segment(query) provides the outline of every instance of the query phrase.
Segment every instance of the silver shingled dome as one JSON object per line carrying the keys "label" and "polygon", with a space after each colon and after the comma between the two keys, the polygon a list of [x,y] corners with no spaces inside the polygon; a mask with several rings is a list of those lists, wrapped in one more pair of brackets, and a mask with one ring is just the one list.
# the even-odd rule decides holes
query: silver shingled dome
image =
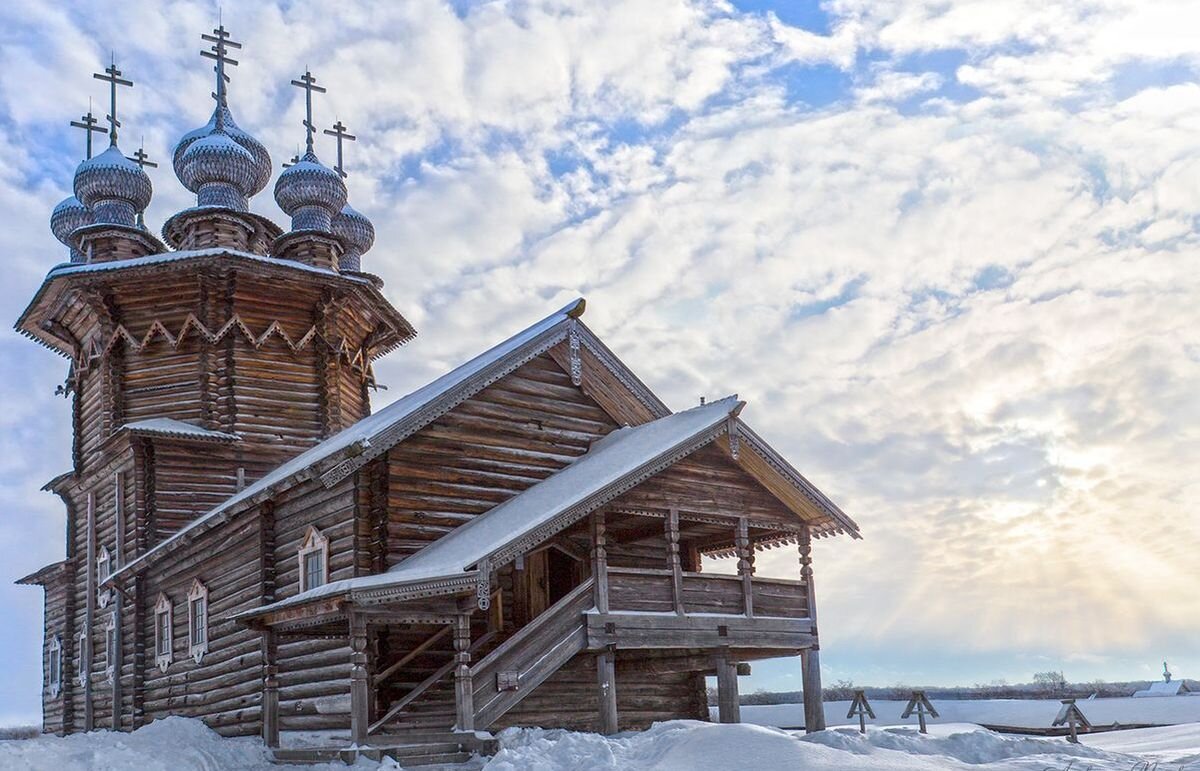
{"label": "silver shingled dome", "polygon": [[361,271],[361,256],[372,248],[375,238],[375,230],[370,220],[347,203],[332,220],[332,232],[344,243],[345,251],[339,261],[339,269],[343,271]]}
{"label": "silver shingled dome", "polygon": [[149,178],[140,166],[127,158],[116,145],[111,145],[107,150],[80,164],[74,177],[74,192],[77,199],[93,212],[96,223],[136,226],[137,214],[145,209],[151,200],[153,189]]}
{"label": "silver shingled dome", "polygon": [[233,141],[249,152],[253,159],[254,167],[254,182],[247,192],[247,197],[251,197],[265,188],[272,174],[272,165],[269,153],[259,141],[239,127],[234,120],[231,112],[227,106],[217,106],[207,124],[185,134],[176,146],[173,153],[173,164],[176,175],[183,181],[183,162],[184,156],[191,145],[202,137],[209,136],[217,131],[218,113],[220,112],[224,131]]}
{"label": "silver shingled dome", "polygon": [[248,209],[247,198],[255,192],[258,169],[253,155],[230,136],[222,131],[217,130],[212,133],[191,141],[179,161],[179,178],[186,188],[197,194],[199,206],[217,206],[243,211]]}
{"label": "silver shingled dome", "polygon": [[279,207],[292,218],[292,231],[313,230],[330,232],[332,217],[340,211],[347,201],[347,190],[341,177],[337,172],[321,164],[316,155],[310,151],[297,162],[282,173],[276,182],[274,194]]}

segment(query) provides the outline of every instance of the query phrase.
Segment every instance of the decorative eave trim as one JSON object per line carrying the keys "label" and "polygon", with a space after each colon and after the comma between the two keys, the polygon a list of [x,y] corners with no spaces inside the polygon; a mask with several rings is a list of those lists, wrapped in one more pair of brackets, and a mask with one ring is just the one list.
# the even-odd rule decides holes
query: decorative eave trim
{"label": "decorative eave trim", "polygon": [[359,445],[360,452],[350,457],[346,457],[320,473],[321,483],[328,488],[347,478],[358,469],[492,384],[510,374],[563,340],[567,337],[566,320],[562,320],[504,358],[499,359],[434,399],[420,409],[386,428]]}
{"label": "decorative eave trim", "polygon": [[746,444],[778,474],[789,482],[820,510],[824,512],[833,522],[831,527],[813,525],[813,536],[818,537],[843,533],[857,539],[862,538],[858,525],[835,504],[780,455],[746,424],[739,419],[738,424],[740,433]]}
{"label": "decorative eave trim", "polygon": [[583,322],[579,321],[576,326],[580,341],[613,376],[623,385],[657,418],[668,416],[673,412],[654,394],[652,390],[633,373]]}
{"label": "decorative eave trim", "polygon": [[632,472],[593,493],[583,500],[566,509],[548,521],[511,542],[489,553],[484,559],[490,562],[491,569],[502,567],[526,552],[557,534],[588,514],[713,441],[727,431],[727,423],[723,420],[716,425],[680,443],[673,448],[640,466]]}

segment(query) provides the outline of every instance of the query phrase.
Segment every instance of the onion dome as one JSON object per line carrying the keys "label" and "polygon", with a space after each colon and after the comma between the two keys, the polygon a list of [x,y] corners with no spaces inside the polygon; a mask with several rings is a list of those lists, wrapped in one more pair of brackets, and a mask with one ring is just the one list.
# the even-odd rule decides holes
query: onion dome
{"label": "onion dome", "polygon": [[51,230],[57,240],[69,247],[72,262],[82,261],[82,255],[75,247],[71,239],[71,234],[78,228],[93,224],[92,212],[74,196],[70,196],[59,203],[54,209],[50,218],[50,224]]}
{"label": "onion dome", "polygon": [[214,206],[243,211],[248,211],[248,197],[258,191],[255,187],[258,171],[256,162],[252,154],[218,127],[214,132],[191,141],[182,156],[176,153],[178,175],[185,187],[197,194],[198,206]]}
{"label": "onion dome", "polygon": [[345,249],[339,261],[339,271],[361,271],[361,256],[372,248],[375,238],[375,230],[370,220],[347,203],[332,219],[332,231],[343,243]]}
{"label": "onion dome", "polygon": [[245,194],[249,198],[265,188],[272,174],[272,163],[268,151],[259,141],[239,127],[235,122],[228,106],[218,105],[207,124],[185,134],[176,146],[173,155],[173,166],[177,177],[184,181],[184,157],[190,146],[200,139],[217,133],[220,122],[222,131],[235,143],[250,153],[253,159],[254,181]]}
{"label": "onion dome", "polygon": [[341,212],[347,201],[347,189],[340,175],[335,171],[321,164],[316,155],[310,149],[300,160],[282,173],[277,180],[274,191],[275,198],[281,209],[292,218],[292,230],[330,232],[333,216]]}
{"label": "onion dome", "polygon": [[94,213],[94,221],[98,224],[114,224],[136,227],[137,215],[147,207],[151,199],[153,190],[150,179],[139,165],[125,157],[114,143],[104,152],[81,163],[76,172],[74,180],[74,196]]}

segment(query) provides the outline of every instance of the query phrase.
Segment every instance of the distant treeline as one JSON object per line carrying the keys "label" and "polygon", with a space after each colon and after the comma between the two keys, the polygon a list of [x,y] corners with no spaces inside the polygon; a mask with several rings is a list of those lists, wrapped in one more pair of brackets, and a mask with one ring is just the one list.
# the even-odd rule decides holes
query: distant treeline
{"label": "distant treeline", "polygon": [[[914,690],[924,690],[931,700],[1033,699],[1063,699],[1068,698],[1085,699],[1093,695],[1099,697],[1127,697],[1150,686],[1150,681],[1107,682],[1099,681],[1081,683],[1057,682],[1039,682],[1019,684],[997,683],[950,687],[925,687],[900,684],[885,687],[867,686],[855,686],[852,682],[840,681],[823,689],[823,700],[828,701],[847,701],[852,699],[856,690],[863,689],[870,700],[907,700]],[[745,705],[796,703],[802,702],[802,691],[772,692],[760,691],[741,695],[740,702]],[[1200,681],[1185,679],[1187,686],[1194,691],[1200,691]],[[715,704],[715,698],[710,698],[710,702]]]}

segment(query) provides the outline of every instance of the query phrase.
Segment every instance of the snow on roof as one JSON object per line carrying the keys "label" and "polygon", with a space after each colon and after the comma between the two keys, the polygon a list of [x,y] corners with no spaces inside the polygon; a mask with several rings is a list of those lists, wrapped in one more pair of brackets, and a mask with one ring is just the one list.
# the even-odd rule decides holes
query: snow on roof
{"label": "snow on roof", "polygon": [[580,297],[538,322],[438,378],[352,425],[276,468],[260,479],[191,522],[177,533],[112,575],[110,580],[136,572],[148,561],[184,542],[209,525],[277,485],[342,451],[351,450],[356,444],[361,450],[370,447],[372,440],[397,423],[415,415],[455,388],[572,317],[582,313],[585,301]]}
{"label": "snow on roof", "polygon": [[1188,695],[1191,691],[1186,686],[1185,682],[1179,679],[1170,681],[1159,681],[1151,683],[1149,688],[1135,692],[1132,696],[1135,698],[1156,697],[1162,697],[1184,695]]}
{"label": "snow on roof", "polygon": [[240,441],[241,437],[237,434],[210,430],[179,420],[164,417],[160,417],[131,422],[123,425],[118,430],[127,430],[132,432],[190,439],[198,439],[218,441]]}
{"label": "snow on roof", "polygon": [[622,482],[638,483],[635,475],[728,420],[743,405],[735,395],[636,426],[617,429],[595,443],[587,453],[556,473],[454,530],[383,573],[347,579],[327,584],[242,615],[254,615],[326,597],[352,593],[356,590],[377,589],[460,575],[476,564],[565,513],[589,502],[594,504],[588,511],[606,502],[597,495],[620,487],[613,495],[623,492]]}
{"label": "snow on roof", "polygon": [[283,264],[290,268],[327,276],[336,276],[352,282],[373,285],[370,279],[360,276],[340,274],[331,270],[277,257],[270,257],[224,247],[167,252],[135,258],[92,263],[62,263],[52,268],[47,275],[47,279],[80,274],[88,274],[140,268],[199,258],[215,256],[233,256],[273,266]]}

